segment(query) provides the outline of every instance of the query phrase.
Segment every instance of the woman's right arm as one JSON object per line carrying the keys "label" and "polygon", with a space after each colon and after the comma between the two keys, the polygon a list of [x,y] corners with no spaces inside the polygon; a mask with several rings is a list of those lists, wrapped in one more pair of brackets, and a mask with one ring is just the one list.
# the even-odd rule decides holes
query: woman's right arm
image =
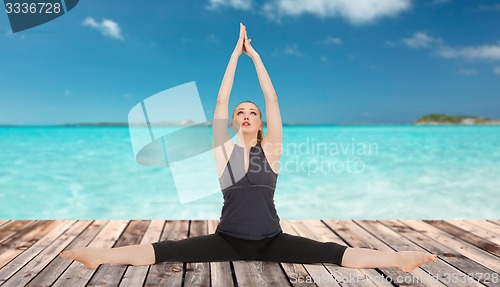
{"label": "woman's right arm", "polygon": [[227,67],[219,90],[217,99],[215,112],[214,119],[228,119],[228,107],[229,99],[233,84],[235,72],[239,56],[238,56],[233,52],[230,59]]}
{"label": "woman's right arm", "polygon": [[234,144],[228,133],[228,109],[229,99],[233,84],[237,64],[239,56],[243,53],[245,28],[240,22],[240,35],[236,46],[231,56],[224,75],[218,94],[212,125],[213,149],[213,153],[218,172],[218,178],[221,178],[230,156],[234,148]]}
{"label": "woman's right arm", "polygon": [[234,77],[239,56],[243,53],[245,32],[245,27],[240,22],[240,33],[238,41],[234,50],[232,53],[223,78],[218,94],[217,102],[214,117],[214,119],[227,119],[228,115],[228,107],[229,99],[233,84],[234,80]]}

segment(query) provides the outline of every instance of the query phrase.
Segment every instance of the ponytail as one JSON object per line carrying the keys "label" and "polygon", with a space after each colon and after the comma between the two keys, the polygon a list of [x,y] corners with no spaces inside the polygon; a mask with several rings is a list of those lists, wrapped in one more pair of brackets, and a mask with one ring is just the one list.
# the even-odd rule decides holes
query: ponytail
{"label": "ponytail", "polygon": [[261,142],[263,138],[262,134],[262,130],[259,130],[257,136],[257,142],[259,143]]}

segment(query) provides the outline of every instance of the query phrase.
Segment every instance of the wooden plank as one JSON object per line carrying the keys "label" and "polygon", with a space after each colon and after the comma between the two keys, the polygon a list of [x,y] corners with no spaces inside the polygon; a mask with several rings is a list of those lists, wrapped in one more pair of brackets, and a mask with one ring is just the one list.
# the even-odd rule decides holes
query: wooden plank
{"label": "wooden plank", "polygon": [[[367,268],[361,269],[347,268],[332,264],[325,264],[326,268],[338,279],[342,286],[381,286],[383,287],[392,286],[392,284],[385,280],[382,274],[377,272],[375,269]],[[329,227],[319,220],[312,221],[308,221],[304,228],[310,230],[310,237],[316,240],[327,242],[333,242],[351,247],[334,233]]]}
{"label": "wooden plank", "polygon": [[[489,269],[454,250],[447,245],[433,239],[425,234],[425,230],[419,230],[412,228],[408,228],[408,225],[404,225],[404,221],[388,221],[384,223],[395,230],[401,230],[399,233],[417,244],[430,250],[435,254],[436,254],[444,261],[460,271],[448,274],[453,278],[460,278],[469,286],[474,283],[473,278],[487,286],[494,286],[493,282],[488,282],[482,274],[491,274],[495,272]],[[468,274],[472,274],[472,276],[468,276]]]}
{"label": "wooden plank", "polygon": [[[331,263],[325,263],[324,265],[331,274],[336,278],[337,282],[341,282],[342,286],[392,286],[389,282],[382,280],[376,280],[383,277],[373,269],[359,269],[342,267]],[[351,247],[343,241],[322,222],[317,220],[309,220],[307,221],[299,221],[297,225],[298,229],[302,230],[303,234],[312,239],[324,242],[333,242]]]}
{"label": "wooden plank", "polygon": [[[359,269],[342,267],[331,263],[324,264],[329,271],[336,279],[339,282],[344,286],[379,286],[383,287],[392,286],[387,280],[383,280],[383,276],[374,269],[370,268]],[[348,245],[343,241],[322,222],[317,220],[310,220],[308,221],[299,221],[297,227],[302,230],[303,234],[312,239],[324,242],[334,242],[343,245]]]}
{"label": "wooden plank", "polygon": [[237,285],[246,286],[290,286],[287,276],[282,271],[279,262],[268,262],[253,260],[239,260],[232,262],[233,264]]}
{"label": "wooden plank", "polygon": [[[183,277],[184,264],[179,262],[166,262],[152,265],[146,279],[145,286],[181,286]],[[179,240],[187,237],[189,225],[189,222],[185,220],[177,220],[173,221],[167,221],[162,235],[160,241],[167,240]]]}
{"label": "wooden plank", "polygon": [[393,230],[406,238],[412,242],[422,251],[427,251],[437,255],[441,259],[434,263],[420,266],[420,268],[427,270],[431,276],[438,278],[442,282],[447,283],[448,278],[457,278],[457,282],[454,282],[454,286],[483,286],[477,281],[472,279],[466,280],[458,280],[462,278],[465,278],[467,273],[476,271],[481,272],[492,271],[462,255],[446,245],[439,242],[425,234],[425,231],[421,232],[409,226],[404,224],[404,221],[386,220],[381,223]]}
{"label": "wooden plank", "polygon": [[[119,287],[125,287],[142,286],[146,279],[147,274],[151,266],[129,266],[126,271],[120,283]],[[154,242],[157,242],[160,238],[163,227],[165,223],[164,220],[152,220],[140,243],[141,244],[146,244]]]}
{"label": "wooden plank", "polygon": [[445,222],[447,222],[475,235],[480,237],[485,240],[489,241],[495,244],[500,244],[500,235],[494,232],[487,229],[483,228],[477,224],[474,224],[466,220],[445,220]]}
{"label": "wooden plank", "polygon": [[[233,280],[230,262],[210,262],[211,286],[234,286],[234,282]],[[219,220],[208,220],[208,230],[209,234],[213,234],[216,230]]]}
{"label": "wooden plank", "polygon": [[[77,221],[73,220],[71,221],[62,221],[60,226],[56,227],[48,233],[44,237],[37,241],[29,248],[23,252],[9,263],[0,269],[0,282],[6,280],[15,274],[19,269],[24,268],[23,272],[19,272],[17,278],[12,278],[14,279],[8,281],[4,286],[21,286],[28,282],[31,278],[33,274],[33,271],[22,267],[29,262],[33,265],[32,259],[48,246],[52,244],[62,234]],[[53,259],[53,253],[49,256]],[[18,283],[22,280],[25,283]],[[34,272],[36,274],[39,270]]]}
{"label": "wooden plank", "polygon": [[275,262],[267,262],[251,260],[241,260],[235,261],[233,263],[236,279],[239,286],[290,286],[290,284],[280,268],[279,263]]}
{"label": "wooden plank", "polygon": [[29,249],[19,256],[0,271],[2,279],[13,275],[1,286],[24,286],[36,276],[44,268],[79,234],[92,222],[90,221],[74,221],[67,220],[64,225],[54,230],[35,244]]}
{"label": "wooden plank", "polygon": [[500,262],[497,257],[469,243],[459,240],[454,236],[440,229],[419,220],[404,220],[402,223],[418,231],[422,234],[430,237],[437,241],[441,242],[450,248],[468,258],[475,261],[484,266],[496,272],[500,272]]}
{"label": "wooden plank", "polygon": [[[90,287],[99,286],[118,286],[118,285],[126,270],[129,265],[117,264],[105,264],[100,267],[93,275],[91,279],[86,286]],[[147,229],[149,225],[150,221],[138,220],[132,220],[128,225],[124,232],[121,235],[116,243],[113,247],[114,248],[131,245],[135,245],[139,243]]]}
{"label": "wooden plank", "polygon": [[[303,264],[293,263],[280,263],[287,277],[289,282],[295,287],[296,286],[307,287],[316,286],[318,285],[307,279],[312,278]],[[294,235],[298,235],[291,225],[289,220],[280,220],[280,224],[284,233]]]}
{"label": "wooden plank", "polygon": [[6,224],[10,222],[10,220],[0,220],[0,227],[1,227]]}
{"label": "wooden plank", "polygon": [[[101,274],[107,265],[102,265],[96,270],[84,268],[80,263],[59,258],[58,254],[68,243],[73,242],[65,249],[71,249],[98,241],[92,239],[101,229],[100,236],[103,232],[102,226],[89,225],[89,221],[60,221],[58,226],[52,220],[42,224],[38,221],[0,221],[0,232],[9,237],[3,240],[12,244],[26,242],[24,250],[0,268],[0,286],[23,286],[29,281],[28,286],[66,285],[77,286],[89,285],[122,286],[159,285],[163,282],[170,282],[165,286],[181,286],[183,273],[174,267],[183,263],[162,263],[150,266],[128,266],[113,265],[119,269],[109,268],[110,273]],[[374,224],[364,221],[326,221],[326,226],[320,221],[299,221],[292,224],[282,221],[282,229],[289,234],[299,234],[316,240],[344,242],[334,234],[337,233],[350,243],[363,240],[360,235],[369,234],[367,246],[389,245],[398,248],[410,248],[416,250],[415,246],[439,255],[441,264],[450,266],[440,268],[440,274],[453,274],[457,268],[464,275],[468,273],[477,274],[475,280],[481,280],[478,274],[500,274],[500,261],[495,253],[498,237],[496,233],[497,223],[490,220],[474,221],[448,220],[443,222],[411,220],[409,221],[381,221]],[[235,267],[238,284],[290,286],[290,275],[294,273],[309,276],[307,268],[301,264],[280,263],[284,273],[278,263],[253,261],[237,261]],[[191,271],[187,268],[185,285],[197,284],[204,286],[211,280],[212,286],[219,286],[216,282],[223,282],[223,286],[234,286],[229,262],[212,262],[208,263],[190,263]],[[126,231],[114,239],[115,247],[167,239],[167,227],[160,238],[163,221],[156,221],[155,232],[150,232],[150,240],[146,240],[146,234],[152,227],[138,222],[130,222]],[[199,222],[192,225],[191,235],[202,235],[204,229],[207,233],[214,231],[218,221]],[[350,272],[352,269],[324,264],[328,274],[335,274],[336,269]],[[432,279],[422,283],[431,286],[445,286],[442,276],[440,282]],[[89,277],[85,272],[70,271],[76,263],[81,265],[83,270],[92,270]],[[452,286],[484,286],[476,281],[471,281],[461,285],[457,283]],[[314,283],[293,283],[292,286],[316,286]],[[399,233],[403,242],[398,242],[390,231]],[[487,282],[488,278],[483,275],[483,285],[494,286],[493,282]],[[467,241],[455,235],[459,232],[466,233]],[[69,274],[82,277],[74,281],[67,278]],[[195,264],[208,264],[210,268],[203,267],[199,269]],[[355,269],[361,272],[376,271],[373,269]],[[423,267],[437,265],[438,262],[415,269],[422,271]],[[9,250],[0,243],[0,250]],[[362,286],[346,284],[343,281],[342,286]],[[71,266],[67,271],[61,274],[67,266]],[[87,244],[74,244],[84,242],[87,238]],[[425,286],[420,283],[411,286]],[[183,227],[186,236],[187,226]],[[402,273],[406,276],[414,273]],[[272,264],[269,269],[266,263]],[[386,277],[388,274],[381,270]],[[376,225],[383,225],[386,229]]]}
{"label": "wooden plank", "polygon": [[[318,263],[314,264],[303,264],[304,268],[306,269],[310,276],[308,278],[310,282],[314,282],[318,286],[340,286],[337,279],[333,274],[326,266],[326,265],[330,263]],[[321,241],[318,236],[305,226],[314,222],[313,220],[306,221],[298,220],[288,220],[291,230],[289,228],[287,233],[308,238],[319,241]],[[336,240],[339,244],[342,241],[337,238]]]}
{"label": "wooden plank", "polygon": [[495,224],[500,226],[500,220],[494,220],[490,219],[492,220],[486,220],[488,221]]}
{"label": "wooden plank", "polygon": [[[391,245],[378,238],[363,228],[355,222],[350,220],[325,220],[324,223],[335,231],[341,238],[349,243],[353,247],[366,248],[385,251],[394,251]],[[396,268],[376,268],[381,271],[384,277],[385,281],[390,281],[396,284],[404,285],[403,282],[410,282],[412,286],[446,286],[446,285],[433,279],[425,272],[422,269],[418,268],[410,272],[404,272]],[[382,278],[378,278],[377,281],[382,281]]]}
{"label": "wooden plank", "polygon": [[[303,264],[304,268],[306,269],[310,276],[306,277],[307,281],[315,283],[318,287],[327,286],[340,286],[340,285],[334,276],[327,270],[323,264],[319,263],[313,264]],[[308,230],[304,226],[304,222],[296,220],[289,220],[290,227],[295,231],[289,234],[294,235],[310,238],[313,239],[314,235]]]}
{"label": "wooden plank", "polygon": [[[85,286],[95,272],[97,272],[102,265],[95,269],[86,268],[82,263],[74,261],[55,283],[53,286],[57,287],[60,286],[70,286],[74,287],[81,286]],[[111,248],[116,242],[128,224],[129,220],[113,220],[108,223],[90,243],[87,247],[96,248]]]}
{"label": "wooden plank", "polygon": [[28,228],[30,225],[35,223],[37,221],[27,220],[16,220],[8,222],[7,223],[0,227],[0,244],[1,244],[12,236],[19,232],[24,228]]}
{"label": "wooden plank", "polygon": [[486,240],[463,229],[441,220],[425,220],[423,221],[446,232],[462,240],[478,247],[482,249],[495,255],[500,257],[500,245],[491,242]]}
{"label": "wooden plank", "polygon": [[[186,270],[184,280],[184,285],[189,286],[210,286],[210,266],[209,262],[193,262],[191,263],[186,263]],[[200,236],[208,234],[208,229],[206,220],[192,220],[190,226],[190,230],[189,237],[193,237]],[[205,247],[210,249],[210,246]]]}
{"label": "wooden plank", "polygon": [[[33,280],[29,282],[27,286],[33,287],[44,286],[52,286],[54,283],[72,262],[71,260],[64,259],[57,255],[60,253],[52,254],[57,257],[49,263],[42,271],[37,274]],[[71,242],[68,246],[61,245],[66,250],[70,250],[78,247],[85,246],[94,238],[99,231],[103,229],[108,222],[107,220],[97,220],[99,221],[94,221],[81,233],[72,241],[70,240],[74,234],[66,232],[65,234]]]}
{"label": "wooden plank", "polygon": [[500,226],[493,223],[489,221],[485,220],[467,220],[465,221],[475,225],[494,233],[498,236],[500,236]]}
{"label": "wooden plank", "polygon": [[29,225],[22,229],[5,241],[0,245],[0,268],[4,266],[24,251],[30,247],[49,232],[63,223],[63,221],[59,220],[41,220]]}
{"label": "wooden plank", "polygon": [[[397,231],[402,235],[419,245],[428,249],[435,254],[439,256],[442,260],[456,268],[459,271],[448,273],[451,278],[455,278],[470,287],[478,281],[482,283],[487,286],[497,286],[490,281],[491,280],[485,278],[482,274],[491,274],[495,272],[489,269],[465,256],[441,242],[434,240],[425,234],[425,230],[418,230],[410,227],[402,222],[393,220],[395,221],[387,221],[383,223]],[[436,276],[442,275],[446,273],[440,273]],[[477,281],[473,281],[475,278]]]}

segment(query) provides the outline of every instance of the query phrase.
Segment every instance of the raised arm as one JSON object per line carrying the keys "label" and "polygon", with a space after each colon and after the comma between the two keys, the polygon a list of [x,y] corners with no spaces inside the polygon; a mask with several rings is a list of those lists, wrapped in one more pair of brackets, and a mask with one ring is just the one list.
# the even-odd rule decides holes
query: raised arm
{"label": "raised arm", "polygon": [[214,118],[221,119],[228,119],[228,105],[229,99],[233,84],[235,72],[239,56],[243,53],[244,42],[245,32],[245,28],[241,22],[240,25],[240,33],[238,41],[236,47],[231,55],[230,60],[226,69],[218,94],[217,103]]}
{"label": "raised arm", "polygon": [[[264,141],[272,146],[281,146],[282,142],[282,122],[278,102],[278,98],[266,69],[259,55],[250,44],[251,40],[247,38],[246,28],[245,30],[244,52],[252,59],[258,76],[259,82],[265,98],[266,108],[266,117],[267,131]],[[281,149],[275,151],[281,154]]]}
{"label": "raised arm", "polygon": [[240,22],[240,34],[235,48],[231,56],[225,72],[223,78],[218,94],[212,127],[213,149],[213,153],[218,172],[218,177],[221,177],[229,159],[231,153],[234,148],[234,143],[229,136],[228,131],[228,109],[229,99],[233,84],[237,64],[239,56],[243,53],[245,28]]}
{"label": "raised arm", "polygon": [[239,56],[243,53],[243,49],[245,30],[244,26],[240,22],[240,35],[236,46],[231,56],[225,72],[223,78],[218,94],[214,116],[212,129],[213,137],[213,143],[214,147],[218,146],[228,141],[229,137],[227,133],[228,121],[228,109],[229,99],[233,84],[236,69]]}

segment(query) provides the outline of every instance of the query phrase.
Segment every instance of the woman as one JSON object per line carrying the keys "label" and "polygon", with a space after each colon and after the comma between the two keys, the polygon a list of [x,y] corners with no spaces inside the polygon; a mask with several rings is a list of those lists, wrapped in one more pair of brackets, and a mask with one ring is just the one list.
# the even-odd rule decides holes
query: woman
{"label": "woman", "polygon": [[[333,242],[320,242],[303,237],[286,234],[281,230],[273,199],[278,173],[278,165],[281,155],[282,133],[282,125],[277,96],[260,56],[251,45],[251,40],[247,38],[246,27],[240,23],[240,35],[228,65],[219,91],[213,124],[213,151],[224,199],[222,214],[215,233],[207,235],[191,237],[177,241],[169,240],[146,244],[104,249],[100,248],[80,248],[60,253],[61,257],[78,261],[90,268],[95,268],[102,264],[150,265],[162,262],[208,262],[246,260],[256,260],[289,263],[331,263],[350,268],[372,268],[395,267],[408,272],[423,264],[431,263],[437,260],[436,255],[415,251],[381,251],[364,248],[353,248]],[[262,115],[259,109],[254,103],[247,101],[238,104],[232,114],[231,127],[237,131],[237,145],[232,141],[227,133],[228,119],[228,103],[238,59],[243,52],[253,60],[265,98],[267,123],[267,135],[262,137]]]}

